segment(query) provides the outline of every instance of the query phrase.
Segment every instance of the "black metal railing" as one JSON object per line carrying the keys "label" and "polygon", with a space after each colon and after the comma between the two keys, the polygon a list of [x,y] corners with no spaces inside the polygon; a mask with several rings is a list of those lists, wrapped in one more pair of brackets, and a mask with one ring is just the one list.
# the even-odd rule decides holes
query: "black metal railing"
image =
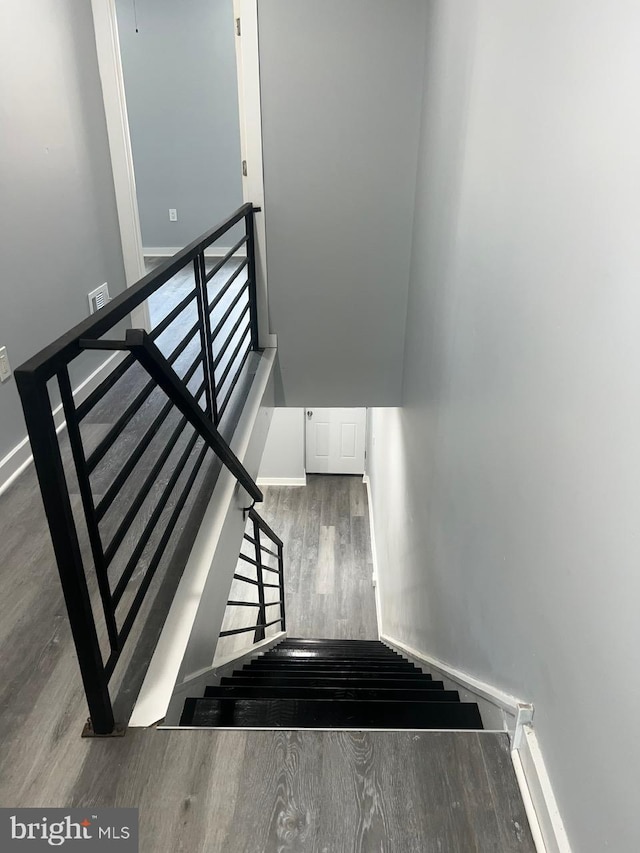
{"label": "black metal railing", "polygon": [[[254,208],[247,203],[220,225],[206,233],[15,371],[89,709],[89,730],[100,735],[117,730],[108,684],[209,451],[230,470],[254,501],[262,500],[262,493],[218,431],[251,352],[258,349]],[[81,402],[74,399],[70,374],[76,361],[92,350],[113,351],[119,359],[103,381]],[[132,311],[148,300],[154,307],[151,330],[122,329]],[[204,256],[207,248],[244,224],[244,234],[222,258],[211,261]],[[56,380],[67,427],[67,439],[58,437],[49,387]],[[89,546],[83,554],[80,542],[84,539],[70,497],[78,493]],[[97,605],[92,604],[92,588],[97,588]],[[105,629],[97,627],[101,608]],[[257,529],[265,530],[264,522],[256,520]],[[89,583],[91,562],[96,573]]]}
{"label": "black metal railing", "polygon": [[[258,608],[256,624],[223,630],[219,634],[220,638],[254,631],[253,643],[257,643],[265,639],[266,629],[279,623],[282,631],[286,631],[283,542],[252,507],[248,512],[248,524],[252,533],[245,531],[244,540],[252,546],[254,557],[240,552],[238,559],[250,567],[247,571],[255,570],[255,577],[249,577],[236,571],[233,576],[235,581],[250,585],[256,592],[257,601],[230,599],[227,603],[228,607],[239,607]],[[267,590],[277,590],[277,597],[273,600],[267,601]],[[267,611],[276,606],[280,609],[278,618],[272,618],[272,611],[267,616]],[[264,544],[262,539],[263,535],[276,550]],[[278,581],[273,582],[272,575],[276,575]],[[268,573],[269,581],[265,581],[265,572]],[[275,560],[276,566],[268,565]]]}

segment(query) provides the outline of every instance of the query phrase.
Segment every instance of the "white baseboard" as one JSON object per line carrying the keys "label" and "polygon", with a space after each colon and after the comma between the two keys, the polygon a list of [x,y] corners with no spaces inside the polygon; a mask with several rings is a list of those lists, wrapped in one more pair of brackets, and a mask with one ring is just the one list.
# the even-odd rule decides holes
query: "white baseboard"
{"label": "white baseboard", "polygon": [[272,477],[258,477],[256,482],[258,486],[288,486],[301,487],[307,485],[306,476],[300,477],[286,477],[282,478]]}
{"label": "white baseboard", "polygon": [[[143,253],[145,258],[152,257],[159,257],[166,258],[171,257],[181,251],[183,247],[143,247]],[[211,246],[205,249],[204,255],[208,258],[219,258],[223,257],[230,251],[231,247],[225,247]],[[246,247],[243,246],[238,249],[234,256],[246,257]]]}
{"label": "white baseboard", "polygon": [[[21,442],[0,461],[0,496],[4,493],[20,475],[33,461],[29,440],[26,436]],[[123,354],[116,352],[111,355],[92,373],[81,383],[77,387],[73,392],[76,403],[81,403],[100,383],[115,365],[113,363],[114,359],[121,359]],[[54,421],[58,433],[66,426],[61,403],[53,411]]]}
{"label": "white baseboard", "polygon": [[372,581],[374,587],[378,638],[382,639],[382,622],[381,601],[379,581],[379,566],[374,529],[374,520],[372,498],[371,485],[369,476],[366,472],[363,476],[363,482],[366,486],[369,519],[370,541],[373,568]]}
{"label": "white baseboard", "polygon": [[[535,815],[535,820],[530,819],[532,829],[539,853],[571,853],[570,845],[556,801],[535,732],[531,725],[525,725],[519,748],[513,752],[514,763],[525,806],[530,805]],[[541,841],[537,841],[534,829],[535,824]]]}

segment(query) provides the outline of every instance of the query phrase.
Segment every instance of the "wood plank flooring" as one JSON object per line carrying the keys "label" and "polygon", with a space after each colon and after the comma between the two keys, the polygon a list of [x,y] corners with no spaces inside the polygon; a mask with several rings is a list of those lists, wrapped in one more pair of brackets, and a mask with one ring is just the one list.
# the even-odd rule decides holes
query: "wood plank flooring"
{"label": "wood plank flooring", "polygon": [[290,636],[335,639],[377,639],[377,626],[366,490],[361,477],[332,475],[308,475],[306,488],[268,487],[265,491],[265,501],[260,509],[267,521],[285,542],[285,577],[288,632]]}
{"label": "wood plank flooring", "polygon": [[[87,712],[34,473],[31,467],[0,499],[0,806],[131,806],[140,808],[141,852],[201,851],[208,853],[399,853],[533,853],[534,849],[510,760],[506,735],[491,733],[238,732],[130,730],[124,739],[81,740],[79,736]],[[368,638],[376,636],[365,499],[360,485],[310,477],[308,489],[268,489],[265,516],[289,544],[287,583],[291,634]]]}

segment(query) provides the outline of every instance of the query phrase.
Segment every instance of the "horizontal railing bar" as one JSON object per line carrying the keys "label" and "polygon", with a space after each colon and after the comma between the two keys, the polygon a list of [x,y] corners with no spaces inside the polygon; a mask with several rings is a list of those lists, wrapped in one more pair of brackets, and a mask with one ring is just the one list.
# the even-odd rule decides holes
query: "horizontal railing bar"
{"label": "horizontal railing bar", "polygon": [[[260,549],[276,558],[280,557],[278,553],[268,548],[260,543]],[[244,538],[252,544],[254,545],[256,544],[256,540],[248,534],[245,533]]]}
{"label": "horizontal railing bar", "polygon": [[224,297],[240,273],[248,264],[248,260],[245,258],[239,266],[216,294],[215,296],[208,305],[208,310],[210,315]]}
{"label": "horizontal railing bar", "polygon": [[256,580],[248,578],[245,576],[240,575],[236,573],[234,573],[233,578],[240,581],[246,582],[253,585],[258,586],[259,586],[259,582]]}
{"label": "horizontal railing bar", "polygon": [[172,309],[172,311],[149,333],[151,338],[155,340],[163,334],[171,324],[182,312],[196,296],[196,290],[194,289]]}
{"label": "horizontal railing bar", "polygon": [[[217,381],[217,387],[221,389],[224,385],[225,382],[242,346],[246,339],[247,335],[251,330],[250,322],[248,323],[243,330],[240,336],[237,344],[232,354],[229,358],[227,365],[221,376]],[[214,363],[214,370],[217,366]]]}
{"label": "horizontal railing bar", "polygon": [[[242,331],[235,349],[229,359],[226,366],[217,382],[218,388],[222,388],[227,377],[240,351],[243,341],[247,336],[247,332],[251,332],[251,321],[249,321]],[[236,335],[240,322],[248,310],[248,305],[238,319],[238,321],[233,328],[223,347],[218,354],[218,356],[213,363],[213,369],[217,370],[230,342]]]}
{"label": "horizontal railing bar", "polygon": [[222,223],[206,232],[171,258],[110,301],[107,306],[89,317],[44,348],[21,366],[15,373],[36,374],[45,381],[54,376],[61,366],[65,365],[81,353],[78,341],[82,338],[98,339],[108,332],[175,275],[179,271],[252,211],[252,205],[248,203],[243,205]]}
{"label": "horizontal railing bar", "polygon": [[[190,493],[208,449],[205,443],[195,461],[192,470],[167,523],[162,537],[137,592],[131,607],[128,612],[119,635],[121,648],[128,636],[161,560],[174,528]],[[113,655],[108,660],[105,670],[108,678],[112,675],[117,659],[112,662]]]}
{"label": "horizontal railing bar", "polygon": [[[235,574],[233,576],[234,579],[242,581],[249,583],[253,585],[259,586],[259,581],[251,579],[241,575]],[[280,584],[271,584],[265,583],[262,585],[266,588],[271,588],[280,589]]]}
{"label": "horizontal railing bar", "polygon": [[115,384],[136,361],[130,353],[109,374],[88,396],[76,409],[78,420],[82,420],[91,410],[108,392]]}
{"label": "horizontal railing bar", "polygon": [[[213,341],[216,339],[229,319],[229,318],[245,293],[248,289],[248,282],[244,282],[226,309],[223,315],[213,330],[211,336]],[[235,330],[239,325],[239,320],[249,308],[250,306],[249,302],[247,302],[247,306],[236,322]],[[215,366],[219,363],[219,358],[217,358]],[[227,340],[227,341],[233,336],[233,332]]]}
{"label": "horizontal railing bar", "polygon": [[[157,477],[180,437],[188,420],[184,416],[178,423],[164,449],[156,461],[132,503],[123,518],[118,528],[112,538],[107,549],[107,554],[114,554],[124,539],[136,515],[150,492]],[[205,387],[203,382],[195,398],[200,399]]]}
{"label": "horizontal railing bar", "polygon": [[[153,440],[165,419],[173,408],[172,400],[168,400],[153,421],[121,468],[96,508],[96,515],[98,520],[102,519],[121,490],[125,483]],[[196,401],[200,399],[205,386],[204,380],[194,394]]]}
{"label": "horizontal railing bar", "polygon": [[[115,606],[117,606],[153,532],[177,482],[185,467],[198,438],[198,434],[195,431],[181,455],[172,474],[159,498],[157,503],[144,529],[140,535],[137,543],[113,591],[112,598]],[[113,549],[109,548],[105,552],[105,558],[109,564],[116,553]]]}
{"label": "horizontal railing bar", "polygon": [[244,601],[228,600],[227,605],[230,606],[242,606],[259,607],[262,605],[258,602],[248,602]]}
{"label": "horizontal railing bar", "polygon": [[[151,379],[140,391],[86,460],[88,473],[92,472],[103,458],[157,386],[157,384]],[[199,327],[198,321],[196,321],[181,342],[173,351],[167,359],[168,364],[173,365],[192,340]],[[200,353],[195,362],[190,366],[189,371],[196,365],[200,358]],[[186,384],[188,380],[185,375],[182,381]],[[121,342],[121,346],[126,346],[125,342]],[[104,343],[98,341],[97,344]]]}
{"label": "horizontal railing bar", "polygon": [[241,372],[249,356],[253,350],[249,346],[236,372],[233,380],[222,404],[218,409],[219,419],[221,419],[231,398]]}
{"label": "horizontal railing bar", "polygon": [[[248,563],[252,565],[257,567],[258,565],[257,561],[253,559],[242,553],[240,553],[239,558]],[[280,575],[280,570],[276,569],[260,564],[260,566],[263,570],[271,572]]]}
{"label": "horizontal railing bar", "polygon": [[205,282],[208,283],[223,267],[232,257],[238,249],[248,242],[248,238],[246,233],[214,266],[205,276]]}
{"label": "horizontal railing bar", "polygon": [[270,626],[281,622],[280,618],[267,623],[260,623],[250,627],[246,628],[233,629],[224,631],[220,631],[219,636],[221,637],[244,633],[258,629],[265,629]]}
{"label": "horizontal railing bar", "polygon": [[272,529],[253,507],[248,513],[249,517],[256,521],[261,530],[279,547],[283,547],[283,542]]}

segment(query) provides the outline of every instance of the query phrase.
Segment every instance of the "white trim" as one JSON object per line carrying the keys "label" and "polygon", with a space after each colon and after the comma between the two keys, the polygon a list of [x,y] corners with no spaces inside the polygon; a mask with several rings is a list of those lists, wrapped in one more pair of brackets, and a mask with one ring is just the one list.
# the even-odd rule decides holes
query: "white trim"
{"label": "white trim", "polygon": [[518,777],[518,767],[514,760],[514,765],[525,804],[529,801],[533,807],[543,846],[536,848],[543,853],[571,853],[570,846],[535,733],[531,725],[524,725],[523,736],[520,747],[517,752],[522,774]]}
{"label": "white trim", "polygon": [[[0,461],[0,496],[4,493],[27,468],[33,461],[28,437],[26,437]],[[94,390],[110,371],[111,362],[116,358],[122,358],[122,353],[113,353],[72,392],[77,403],[81,402]],[[53,409],[54,421],[58,434],[66,425],[61,404]]]}
{"label": "white trim", "polygon": [[265,639],[245,650],[236,651],[217,660],[211,665],[191,674],[182,681],[175,685],[175,692],[182,692],[182,688],[202,679],[205,676],[215,677],[218,671],[226,667],[230,664],[240,664],[245,659],[250,660],[256,652],[264,652],[287,637],[287,632],[281,631],[271,637]]}
{"label": "white trim", "polygon": [[[145,258],[156,257],[172,257],[185,247],[144,247],[142,250]],[[211,246],[204,250],[204,256],[214,258],[222,257],[230,251],[231,247],[225,247]],[[239,257],[246,257],[246,248],[242,247],[234,254]]]}
{"label": "white trim", "polygon": [[363,482],[366,486],[369,519],[370,541],[373,569],[372,578],[372,582],[374,586],[378,638],[382,639],[382,623],[381,600],[379,580],[380,575],[374,528],[374,518],[371,485],[371,482],[368,473],[363,474]]}
{"label": "white trim", "polygon": [[[118,31],[115,0],[92,0],[92,5],[98,62],[102,89],[118,217],[127,287],[131,286],[144,276],[145,272],[136,188]],[[150,320],[146,301],[131,313],[132,326],[150,329]]]}
{"label": "white trim", "polygon": [[273,636],[257,643],[242,651],[238,651],[214,660],[213,666],[210,671],[215,675],[217,671],[227,666],[232,663],[239,663],[245,659],[251,659],[256,652],[264,652],[287,637],[287,631],[280,631]]}
{"label": "white trim", "polygon": [[277,338],[269,331],[264,179],[262,141],[262,124],[258,32],[258,11],[257,0],[233,0],[234,19],[241,18],[241,35],[235,37],[240,125],[241,156],[247,163],[247,175],[242,178],[243,200],[262,208],[255,216],[256,260],[257,274],[257,300],[260,344],[264,347],[277,347]]}
{"label": "white trim", "polygon": [[257,480],[257,485],[266,487],[271,486],[280,486],[303,487],[307,485],[306,475],[302,477],[285,477],[281,478],[275,477],[259,477]]}
{"label": "white trim", "polygon": [[522,798],[529,825],[537,853],[547,853],[547,848],[544,842],[537,813],[531,796],[518,750],[511,750],[511,757],[516,777]]}
{"label": "white trim", "polygon": [[[246,504],[246,497],[240,502],[237,481],[228,469],[223,468],[218,478],[154,652],[129,722],[129,727],[149,727],[166,715],[191,637],[205,587],[219,552],[223,530],[228,516]],[[260,414],[269,412],[264,407],[264,397],[270,381],[275,359],[275,350],[265,350],[263,354],[239,423],[230,443],[234,453],[244,464]],[[209,614],[212,634],[217,638],[224,613],[225,598],[222,603],[217,630],[213,614]],[[201,674],[209,667],[196,667],[188,676]],[[264,424],[264,441],[269,426]]]}
{"label": "white trim", "polygon": [[419,651],[385,634],[381,634],[380,639],[408,655],[422,662],[427,666],[434,667],[446,674],[453,681],[462,686],[474,694],[488,701],[516,718],[520,706],[530,704],[497,688],[496,687],[452,666],[448,663],[428,654]]}
{"label": "white trim", "polygon": [[432,728],[428,729],[420,728],[381,728],[357,726],[345,727],[305,727],[287,726],[285,730],[280,726],[265,727],[239,726],[199,726],[159,725],[156,730],[204,731],[208,730],[237,732],[242,731],[296,731],[307,732],[311,731],[324,732],[379,732],[383,733],[404,732],[414,732],[421,735],[433,733],[460,733],[469,734],[472,730],[474,735],[501,734],[503,732],[486,729],[481,730],[457,729],[453,728],[441,729]]}

